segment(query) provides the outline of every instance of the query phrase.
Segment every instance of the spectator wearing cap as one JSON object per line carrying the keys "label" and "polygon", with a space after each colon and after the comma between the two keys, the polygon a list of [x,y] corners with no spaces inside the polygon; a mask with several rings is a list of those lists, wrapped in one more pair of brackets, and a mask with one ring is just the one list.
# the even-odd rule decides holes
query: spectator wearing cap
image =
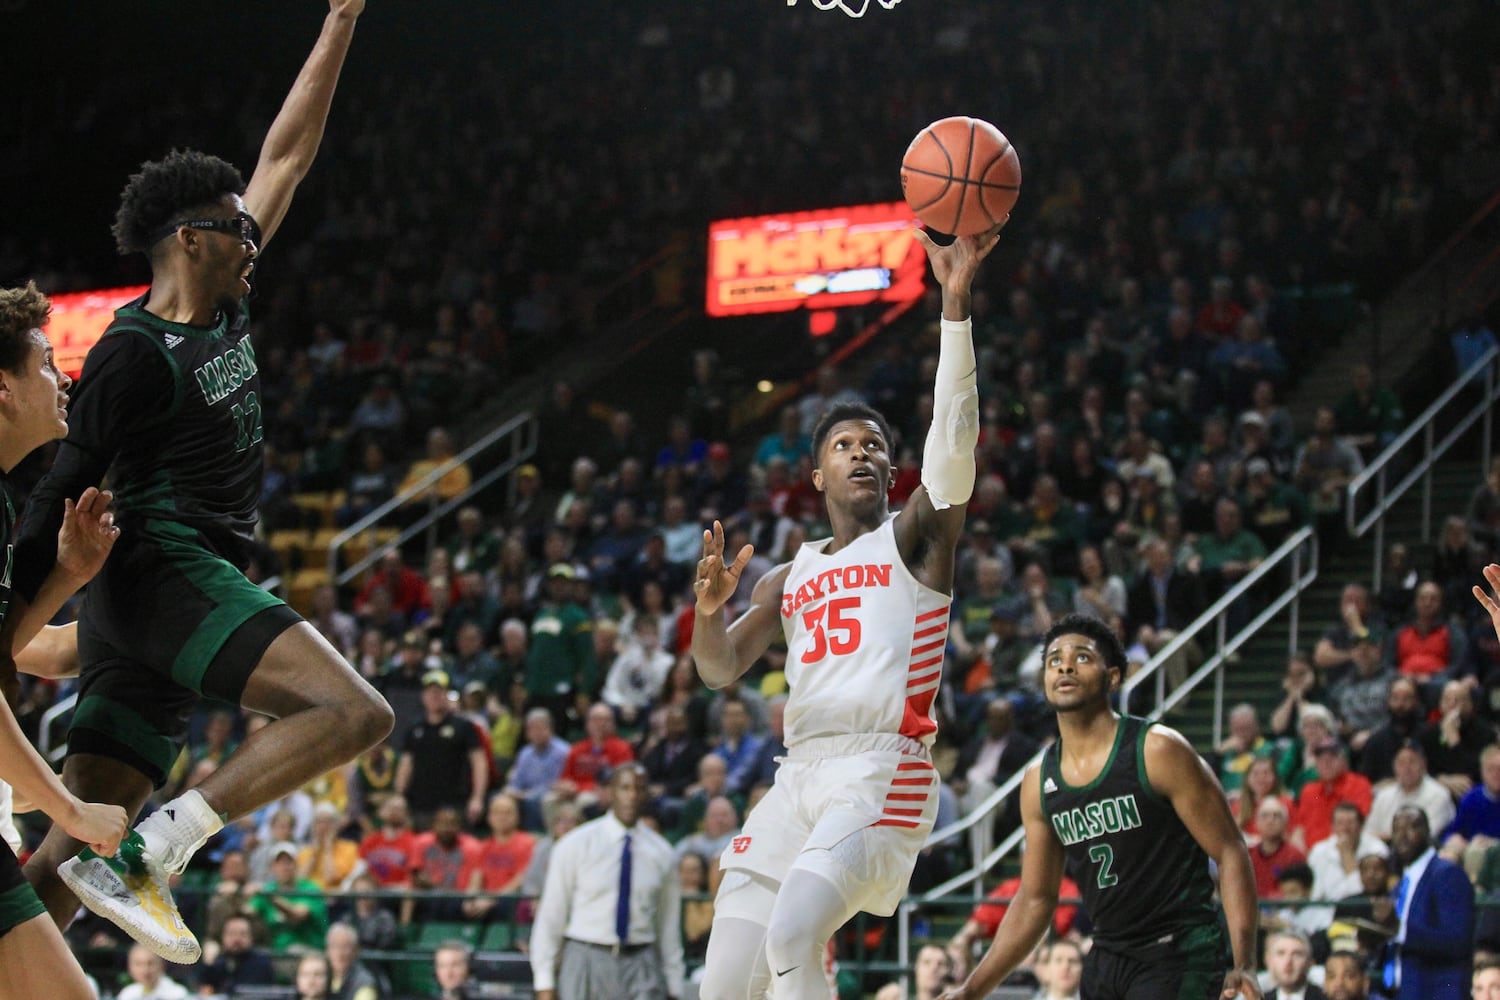
{"label": "spectator wearing cap", "polygon": [[396,716],[395,734],[403,733],[421,716],[421,694],[424,678],[430,670],[427,664],[427,639],[421,631],[413,629],[403,633],[393,659],[375,681],[375,686],[391,706]]}
{"label": "spectator wearing cap", "polygon": [[543,598],[532,622],[525,674],[525,685],[529,704],[547,707],[553,714],[555,727],[562,730],[577,699],[590,697],[598,683],[591,616],[576,600],[573,582],[577,574],[573,566],[565,562],[556,562],[548,569]]}
{"label": "spectator wearing cap", "polygon": [[1454,800],[1448,789],[1428,774],[1425,750],[1419,741],[1409,738],[1400,745],[1395,754],[1393,763],[1395,780],[1382,786],[1375,794],[1368,820],[1367,828],[1371,834],[1385,841],[1390,840],[1392,819],[1400,808],[1410,805],[1421,809],[1427,814],[1430,830],[1444,831],[1455,817]]}
{"label": "spectator wearing cap", "polygon": [[1266,461],[1274,473],[1279,476],[1284,474],[1288,468],[1287,461],[1290,455],[1290,442],[1285,453],[1279,452],[1273,441],[1268,419],[1257,410],[1251,409],[1241,414],[1237,424],[1237,441],[1236,458],[1242,468],[1247,467],[1249,462],[1258,459]]}
{"label": "spectator wearing cap", "polygon": [[550,524],[555,504],[545,489],[539,468],[529,463],[518,467],[514,476],[515,495],[509,503],[502,518],[505,528],[511,532],[521,531],[528,549],[534,550],[541,542]]}
{"label": "spectator wearing cap", "polygon": [[290,841],[276,843],[271,852],[271,878],[247,904],[266,931],[268,948],[274,953],[283,953],[289,950],[321,950],[328,923],[322,888],[316,882],[299,876],[297,864],[298,846]]}
{"label": "spectator wearing cap", "polygon": [[1354,670],[1332,686],[1330,692],[1331,706],[1342,723],[1344,734],[1354,749],[1359,750],[1365,745],[1371,733],[1387,720],[1386,704],[1390,685],[1396,674],[1386,666],[1384,650],[1385,640],[1381,632],[1370,629],[1353,639],[1351,660]]}
{"label": "spectator wearing cap", "polygon": [[1314,747],[1317,779],[1306,783],[1300,791],[1298,801],[1298,817],[1303,843],[1314,846],[1331,835],[1333,828],[1333,812],[1340,803],[1348,803],[1356,807],[1361,818],[1368,815],[1374,793],[1368,779],[1350,770],[1347,750],[1342,742],[1330,739]]}
{"label": "spectator wearing cap", "polygon": [[1245,476],[1240,500],[1245,526],[1258,537],[1268,551],[1273,551],[1295,531],[1307,523],[1308,513],[1304,499],[1296,490],[1276,478],[1271,463],[1263,457],[1254,457],[1244,464]]}
{"label": "spectator wearing cap", "polygon": [[423,676],[422,718],[408,729],[402,742],[395,780],[396,792],[406,797],[418,829],[425,829],[439,808],[452,807],[466,814],[470,823],[476,822],[483,813],[484,795],[488,780],[488,762],[479,731],[472,721],[456,712],[450,696],[450,677],[445,671],[433,670]]}

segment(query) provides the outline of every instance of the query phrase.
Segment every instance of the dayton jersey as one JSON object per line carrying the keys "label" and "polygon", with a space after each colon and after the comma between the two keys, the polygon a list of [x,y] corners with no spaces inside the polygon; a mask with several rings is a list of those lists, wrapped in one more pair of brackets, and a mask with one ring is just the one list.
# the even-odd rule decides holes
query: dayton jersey
{"label": "dayton jersey", "polygon": [[120,308],[98,343],[89,352],[70,405],[69,432],[51,472],[37,489],[36,517],[49,521],[45,528],[26,516],[23,533],[29,546],[38,534],[56,534],[63,507],[62,496],[77,497],[85,487],[99,483],[107,469],[118,518],[123,527],[147,518],[164,518],[199,530],[218,553],[243,568],[247,561],[262,481],[262,420],[258,368],[250,340],[246,307],[221,311],[217,326],[206,328],[168,322],[144,310],[145,296]]}
{"label": "dayton jersey", "polygon": [[931,707],[941,679],[950,598],[920,583],[905,566],[895,540],[892,518],[832,555],[823,554],[831,538],[801,546],[784,582],[781,611],[788,649],[786,671],[790,691],[785,714],[785,743],[789,747],[811,737],[868,733],[898,733],[931,745],[937,728]]}
{"label": "dayton jersey", "polygon": [[1059,765],[1060,741],[1045,749],[1041,771],[1042,812],[1063,845],[1067,874],[1079,885],[1085,909],[1093,924],[1095,943],[1118,952],[1172,940],[1195,927],[1216,922],[1208,858],[1182,822],[1171,803],[1150,787],[1146,774],[1144,744],[1149,722],[1125,715],[1119,719],[1114,749],[1098,777],[1086,787],[1074,787],[1064,782]]}

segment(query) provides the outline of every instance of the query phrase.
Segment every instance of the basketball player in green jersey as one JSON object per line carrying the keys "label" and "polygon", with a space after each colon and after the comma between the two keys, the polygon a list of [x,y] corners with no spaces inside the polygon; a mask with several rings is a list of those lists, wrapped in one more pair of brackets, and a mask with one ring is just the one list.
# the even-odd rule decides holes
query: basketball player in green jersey
{"label": "basketball player in green jersey", "polygon": [[[1084,1000],[1206,1000],[1237,997],[1261,1000],[1255,974],[1256,892],[1249,854],[1218,783],[1188,742],[1173,730],[1115,712],[1110,703],[1127,667],[1123,650],[1112,630],[1094,618],[1070,614],[1052,625],[1044,641],[1044,691],[1058,718],[1059,738],[1025,774],[1021,790],[1027,849],[1022,860],[1021,886],[986,955],[963,985],[944,994],[944,1000],[976,1000],[989,994],[1032,949],[1050,924],[1064,868],[1079,886],[1094,929],[1093,945],[1085,961],[1081,990]],[[1223,943],[1214,906],[1209,860],[1216,862],[1234,959],[1226,972]]]}
{"label": "basketball player in green jersey", "polygon": [[267,134],[248,186],[233,166],[213,156],[181,149],[143,167],[125,186],[113,233],[121,252],[146,254],[153,276],[148,294],[122,308],[86,359],[62,446],[23,517],[15,589],[29,600],[40,583],[22,567],[52,564],[44,549],[54,545],[63,498],[109,474],[122,537],[88,591],[79,619],[80,688],[63,775],[65,786],[82,799],[118,803],[135,816],[162,783],[186,736],[187,722],[201,695],[228,701],[273,718],[201,784],[166,803],[129,833],[114,856],[98,856],[55,825],[25,872],[55,922],[66,927],[80,901],[171,962],[194,963],[201,949],[173,902],[168,881],[227,819],[240,817],[354,758],[390,732],[392,710],[325,639],[286,605],[246,579],[262,475],[262,425],[257,364],[249,333],[248,299],[257,256],[276,233],[318,150],[338,79],[365,0],[331,0],[321,33]]}

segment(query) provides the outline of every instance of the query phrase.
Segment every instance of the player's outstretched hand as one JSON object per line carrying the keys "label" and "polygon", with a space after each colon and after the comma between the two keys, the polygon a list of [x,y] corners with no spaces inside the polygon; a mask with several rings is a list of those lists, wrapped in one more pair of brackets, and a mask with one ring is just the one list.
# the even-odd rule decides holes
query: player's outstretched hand
{"label": "player's outstretched hand", "polygon": [[330,0],[330,11],[336,15],[351,17],[358,17],[363,11],[365,7],[365,0]]}
{"label": "player's outstretched hand", "polygon": [[68,817],[53,817],[70,836],[86,844],[100,856],[109,857],[115,854],[128,828],[128,817],[124,809],[118,805],[80,801]]}
{"label": "player's outstretched hand", "polygon": [[732,596],[741,574],[754,552],[753,546],[746,544],[735,557],[733,563],[726,565],[724,561],[725,538],[721,522],[715,519],[711,529],[703,532],[703,554],[698,563],[694,588],[697,612],[706,615],[715,614]]}
{"label": "player's outstretched hand", "polygon": [[111,491],[88,487],[76,502],[65,499],[65,514],[58,537],[57,566],[80,584],[93,578],[102,567],[120,533],[120,529],[114,525],[114,514],[109,509],[114,497]]}
{"label": "player's outstretched hand", "polygon": [[958,237],[948,246],[938,246],[924,230],[917,230],[915,235],[926,251],[936,280],[944,288],[954,287],[967,292],[980,263],[993,249],[997,242],[999,234],[1009,220],[1008,216],[991,229],[975,236]]}
{"label": "player's outstretched hand", "polygon": [[[1489,616],[1498,638],[1500,636],[1500,604],[1494,599],[1481,587],[1476,585],[1472,589],[1472,593]],[[1483,575],[1496,595],[1500,597],[1500,565],[1492,563],[1483,568]]]}
{"label": "player's outstretched hand", "polygon": [[1258,982],[1254,974],[1232,969],[1225,977],[1221,994],[1222,1000],[1263,1000],[1263,995]]}

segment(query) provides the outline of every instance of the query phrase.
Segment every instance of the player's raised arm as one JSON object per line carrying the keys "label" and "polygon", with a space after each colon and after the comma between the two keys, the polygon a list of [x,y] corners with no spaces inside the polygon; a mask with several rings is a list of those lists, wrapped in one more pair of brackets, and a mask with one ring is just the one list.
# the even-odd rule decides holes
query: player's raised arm
{"label": "player's raised arm", "polygon": [[[923,449],[921,485],[896,520],[895,530],[903,555],[928,585],[945,592],[951,585],[953,548],[964,524],[965,510],[976,480],[975,448],[979,431],[979,405],[977,389],[977,361],[973,344],[970,308],[972,283],[981,262],[995,247],[1003,223],[977,236],[958,237],[948,246],[937,246],[925,232],[915,234],[927,252],[934,275],[943,292],[939,358],[935,379],[933,417]],[[921,566],[913,563],[912,556],[930,552]]]}
{"label": "player's raised arm", "polygon": [[1041,808],[1041,764],[1033,764],[1028,767],[1020,790],[1023,821],[1026,833],[1026,849],[1022,857],[1021,884],[997,930],[989,949],[964,983],[942,995],[941,1000],[978,1000],[989,995],[1030,953],[1050,925],[1057,905],[1063,870],[1063,848]]}
{"label": "player's raised arm", "polygon": [[737,587],[740,576],[753,554],[753,548],[746,544],[730,563],[726,563],[724,557],[725,538],[721,523],[715,519],[711,530],[704,530],[703,550],[694,585],[696,616],[692,638],[691,651],[701,678],[712,689],[722,688],[742,676],[782,630],[780,615],[781,592],[790,564],[781,565],[765,575],[757,582],[749,609],[730,625],[725,606]]}
{"label": "player's raised arm", "polygon": [[365,7],[365,0],[333,0],[319,36],[264,141],[257,164],[243,196],[246,208],[260,228],[260,247],[269,242],[284,218],[296,188],[311,167],[321,141],[338,78],[352,39],[356,20]]}
{"label": "player's raised arm", "polygon": [[1144,745],[1147,776],[1153,789],[1170,800],[1181,822],[1218,868],[1220,891],[1234,962],[1224,981],[1221,997],[1260,1000],[1261,994],[1256,978],[1257,894],[1253,869],[1245,842],[1231,814],[1226,799],[1216,779],[1187,740],[1173,730],[1155,725],[1147,734]]}

